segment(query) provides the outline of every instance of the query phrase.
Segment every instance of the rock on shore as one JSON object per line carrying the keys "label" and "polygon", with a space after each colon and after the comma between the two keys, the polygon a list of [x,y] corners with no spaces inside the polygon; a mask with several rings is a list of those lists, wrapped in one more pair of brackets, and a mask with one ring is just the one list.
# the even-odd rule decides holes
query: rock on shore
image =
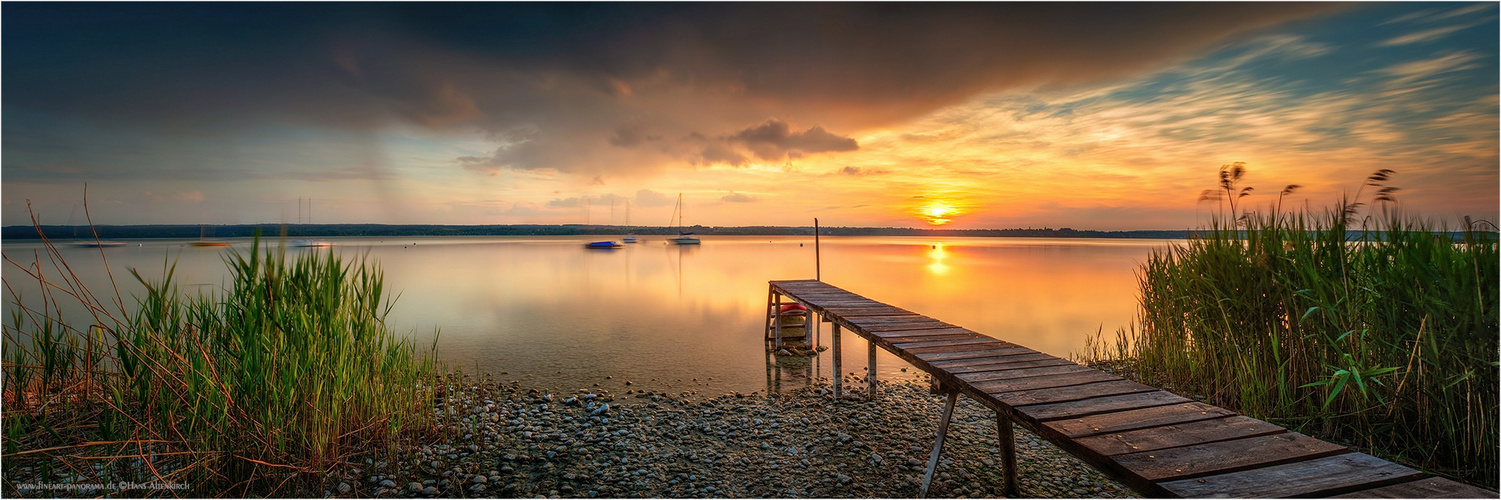
{"label": "rock on shore", "polygon": [[[668,394],[629,391],[623,395],[581,390],[562,393],[493,382],[466,383],[435,405],[434,411],[448,416],[449,426],[436,442],[407,445],[390,457],[369,458],[328,479],[326,490],[338,496],[427,497],[819,497],[916,497],[936,430],[943,400],[916,382],[883,383],[874,402],[858,393],[835,400],[824,383],[787,394],[699,397],[690,393]],[[994,412],[963,397],[956,408],[943,457],[929,494],[934,497],[1001,497],[1002,478]],[[1020,427],[1016,434],[1021,496],[1039,498],[1087,498],[1135,496],[1129,490]]]}

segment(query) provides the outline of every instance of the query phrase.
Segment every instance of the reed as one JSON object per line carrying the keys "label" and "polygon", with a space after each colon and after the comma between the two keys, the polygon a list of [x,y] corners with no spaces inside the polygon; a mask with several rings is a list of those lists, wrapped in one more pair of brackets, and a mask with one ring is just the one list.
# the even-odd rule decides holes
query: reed
{"label": "reed", "polygon": [[[1360,192],[1320,212],[1280,213],[1280,199],[1267,210],[1241,212],[1235,203],[1220,211],[1195,238],[1154,252],[1138,271],[1140,309],[1134,324],[1118,331],[1112,343],[1096,337],[1083,357],[1088,361],[1107,362],[1138,379],[1317,436],[1357,446],[1378,455],[1493,489],[1498,477],[1498,288],[1497,233],[1467,219],[1458,233],[1400,211],[1385,180],[1394,172],[1381,170],[1368,179],[1364,187],[1376,188],[1372,210],[1361,218]],[[1229,168],[1222,170],[1220,191],[1233,201],[1250,192],[1236,187],[1240,174]]]}
{"label": "reed", "polygon": [[[5,328],[4,446],[6,493],[50,496],[69,493],[50,490],[16,491],[17,481],[78,484],[119,482],[185,484],[191,489],[150,491],[146,494],[204,496],[288,495],[321,480],[322,473],[358,454],[390,450],[399,436],[433,432],[439,425],[432,411],[439,371],[435,347],[421,354],[412,341],[387,329],[385,318],[392,305],[379,266],[360,256],[348,260],[330,253],[310,252],[288,257],[282,250],[262,249],[259,237],[247,252],[233,252],[225,259],[233,280],[218,294],[188,294],[176,287],[173,264],[164,260],[163,278],[150,281],[133,268],[130,273],[147,288],[132,310],[118,301],[101,301],[78,280],[49,241],[46,256],[34,266],[24,266],[5,256],[13,269],[42,285],[43,295],[24,302],[5,276],[16,309]],[[59,312],[64,301],[78,302],[91,316],[88,326],[67,322]]]}

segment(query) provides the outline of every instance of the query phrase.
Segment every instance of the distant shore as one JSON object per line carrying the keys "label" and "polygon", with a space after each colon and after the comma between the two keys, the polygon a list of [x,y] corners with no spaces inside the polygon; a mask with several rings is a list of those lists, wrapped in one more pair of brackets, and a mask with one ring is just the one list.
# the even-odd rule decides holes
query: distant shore
{"label": "distant shore", "polygon": [[[93,227],[73,225],[42,225],[41,229],[50,240],[92,239],[95,232],[101,239],[174,238],[188,239],[209,238],[240,238],[253,236],[258,232],[265,237],[388,237],[411,236],[554,236],[589,235],[677,235],[679,228],[656,226],[588,225],[576,224],[552,225],[399,225],[377,224],[240,224],[236,225],[97,225]],[[1062,228],[964,229],[937,229],[882,227],[821,227],[818,233],[828,236],[1001,237],[1107,238],[1184,239],[1195,232],[1190,230],[1150,230],[1104,231]],[[681,230],[704,236],[737,235],[785,236],[812,236],[815,230],[810,226],[688,226]],[[36,228],[27,224],[0,227],[0,237],[7,239],[39,239]]]}

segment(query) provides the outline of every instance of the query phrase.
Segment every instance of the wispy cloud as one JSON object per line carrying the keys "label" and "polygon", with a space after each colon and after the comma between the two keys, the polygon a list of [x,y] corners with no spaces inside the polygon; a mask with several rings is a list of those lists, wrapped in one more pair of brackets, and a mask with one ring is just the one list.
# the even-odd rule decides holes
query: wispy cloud
{"label": "wispy cloud", "polygon": [[1378,45],[1382,46],[1395,46],[1436,41],[1458,31],[1478,25],[1480,23],[1472,23],[1468,24],[1445,26],[1429,29],[1419,31],[1385,40]]}

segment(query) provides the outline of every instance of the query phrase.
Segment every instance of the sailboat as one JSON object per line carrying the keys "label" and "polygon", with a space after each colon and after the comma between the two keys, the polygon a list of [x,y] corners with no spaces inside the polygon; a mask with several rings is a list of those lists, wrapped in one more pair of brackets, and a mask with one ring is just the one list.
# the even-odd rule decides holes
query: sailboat
{"label": "sailboat", "polygon": [[190,243],[190,245],[200,247],[219,247],[230,246],[229,242],[205,239],[206,226],[201,224],[200,227],[200,240]]}
{"label": "sailboat", "polygon": [[[623,239],[624,243],[632,244],[639,241],[637,237],[628,231],[627,235]],[[627,203],[625,219],[625,224],[629,229],[630,221],[630,210],[631,204],[628,198]]]}
{"label": "sailboat", "polygon": [[669,241],[678,245],[695,245],[700,244],[700,240],[692,236],[693,232],[682,232],[682,196],[679,192],[677,203],[675,207],[675,213],[677,216],[677,223],[675,227],[678,228],[679,236],[674,238],[670,238]]}

